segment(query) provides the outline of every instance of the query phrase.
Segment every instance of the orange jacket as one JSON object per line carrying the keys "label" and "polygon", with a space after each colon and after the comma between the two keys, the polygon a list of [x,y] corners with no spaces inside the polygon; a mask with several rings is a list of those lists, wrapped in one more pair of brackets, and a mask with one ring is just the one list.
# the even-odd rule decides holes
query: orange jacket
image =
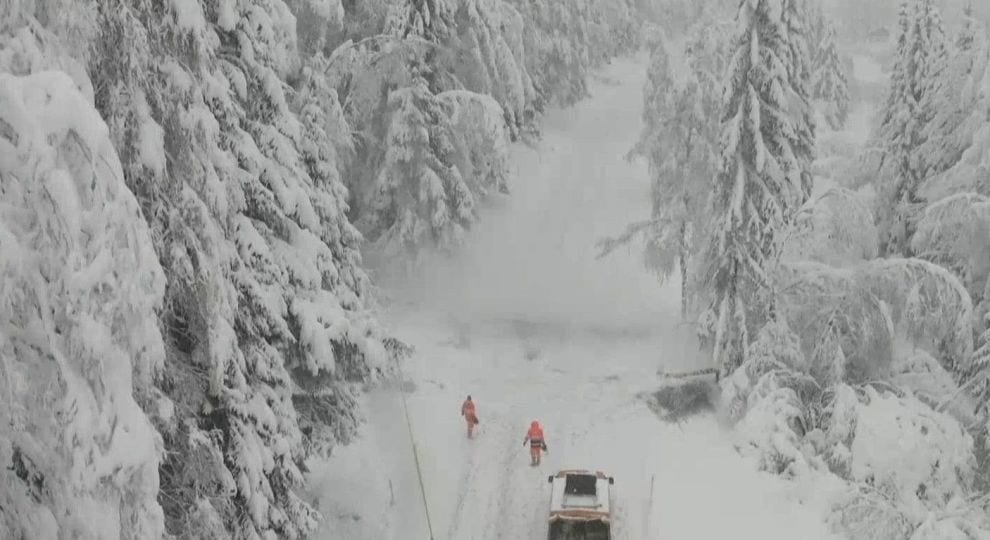
{"label": "orange jacket", "polygon": [[532,447],[542,447],[544,435],[541,426],[537,423],[533,421],[528,431],[524,440],[524,444],[528,441]]}
{"label": "orange jacket", "polygon": [[464,416],[471,417],[475,416],[476,412],[474,402],[470,400],[466,400],[462,405],[462,415]]}

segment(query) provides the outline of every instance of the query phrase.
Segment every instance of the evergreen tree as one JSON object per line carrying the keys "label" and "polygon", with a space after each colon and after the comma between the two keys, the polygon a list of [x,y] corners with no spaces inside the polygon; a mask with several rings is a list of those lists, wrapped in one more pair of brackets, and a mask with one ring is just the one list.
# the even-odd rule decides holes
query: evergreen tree
{"label": "evergreen tree", "polygon": [[518,0],[509,0],[524,18],[527,31],[524,39],[527,47],[528,70],[532,76],[538,106],[541,110],[551,104],[570,104],[587,95],[587,74],[591,62],[579,14],[580,5],[590,0],[579,0],[569,5],[545,0],[528,1]]}
{"label": "evergreen tree", "polygon": [[[978,337],[977,347],[971,360],[971,372],[969,376],[983,380],[971,390],[971,394],[977,397],[978,413],[986,415],[990,419],[990,310],[984,317],[983,325],[986,330]],[[984,428],[984,432],[990,429],[990,421]]]}
{"label": "evergreen tree", "polygon": [[849,111],[849,102],[848,85],[846,75],[836,49],[834,28],[828,26],[822,41],[822,45],[815,63],[817,67],[813,88],[813,97],[822,102],[824,106],[825,118],[831,128],[837,130],[843,127],[848,117]]}
{"label": "evergreen tree", "polygon": [[926,126],[932,120],[934,88],[946,55],[940,15],[933,0],[917,0],[913,11],[905,0],[901,5],[899,19],[900,30],[895,64],[891,78],[891,88],[883,111],[879,134],[884,148],[881,164],[881,183],[877,211],[880,227],[881,253],[911,255],[910,243],[914,228],[913,221],[922,204],[919,188],[929,171],[929,165],[921,149],[923,145]]}
{"label": "evergreen tree", "polygon": [[906,241],[903,237],[905,205],[915,205],[919,203],[911,188],[920,182],[914,149],[920,144],[920,130],[917,124],[920,119],[919,106],[916,89],[919,85],[919,59],[912,51],[913,28],[912,15],[908,0],[904,0],[900,5],[898,22],[899,30],[894,65],[890,80],[890,90],[883,110],[879,133],[883,150],[880,169],[884,184],[880,190],[891,192],[877,207],[881,252],[888,254],[903,251],[901,245]]}
{"label": "evergreen tree", "polygon": [[979,194],[962,192],[948,196],[928,205],[919,217],[912,247],[918,256],[950,270],[963,282],[973,299],[978,303],[986,289],[990,272],[990,247],[986,242],[986,235],[990,228],[990,198]]}
{"label": "evergreen tree", "polygon": [[[161,470],[163,504],[170,534],[209,537],[299,536],[315,528],[317,514],[295,493],[303,481],[298,465],[310,451],[325,452],[355,429],[352,382],[366,379],[382,368],[382,335],[367,313],[367,282],[357,250],[360,235],[347,221],[347,192],[338,176],[343,154],[349,152],[348,130],[333,90],[323,76],[326,61],[318,56],[303,61],[296,48],[295,26],[284,3],[244,2],[213,12],[194,2],[163,8],[152,2],[108,2],[100,5],[101,34],[91,68],[97,83],[97,104],[107,117],[125,164],[125,177],[145,207],[159,256],[170,278],[163,318],[171,343],[159,386],[173,400],[179,415],[159,420],[169,454]],[[284,83],[291,77],[300,81],[298,91]]]}
{"label": "evergreen tree", "polygon": [[[413,228],[413,217],[428,211],[414,206],[431,197],[398,197],[381,192],[387,168],[397,161],[388,156],[403,151],[392,146],[401,142],[390,135],[397,106],[390,96],[407,88],[418,95],[417,100],[435,142],[421,147],[434,153],[428,161],[443,163],[443,175],[453,175],[440,184],[468,186],[472,206],[486,197],[489,180],[473,176],[479,171],[467,165],[480,150],[455,139],[452,150],[442,140],[451,129],[450,107],[435,98],[445,93],[469,91],[479,95],[465,100],[481,104],[487,94],[502,107],[498,112],[512,141],[534,131],[539,113],[552,103],[567,105],[586,95],[589,70],[634,45],[639,34],[633,1],[578,0],[574,2],[505,0],[403,0],[398,2],[344,3],[344,34],[354,42],[327,43],[330,77],[339,94],[346,117],[356,137],[355,154],[344,177],[351,194],[350,217],[365,237],[374,240],[377,248],[402,246],[404,257],[414,256],[422,248],[452,248],[474,218],[474,212],[462,209],[450,214],[440,210]],[[451,191],[448,203],[463,206],[469,198]],[[496,110],[486,105],[474,108],[493,120]],[[499,177],[505,174],[487,166],[480,169]],[[491,135],[489,119],[477,127]],[[421,81],[433,97],[420,93]],[[404,229],[391,227],[402,220],[408,226]],[[442,200],[438,192],[431,198],[435,202]],[[464,140],[484,142],[473,136]]]}
{"label": "evergreen tree", "polygon": [[[919,87],[920,93],[919,100],[923,121],[921,125],[921,139],[922,149],[927,142],[938,110],[939,85],[943,83],[949,61],[949,42],[946,36],[940,12],[936,0],[919,0],[914,27],[918,41],[915,52],[923,55],[922,69]],[[922,152],[922,182],[937,172],[933,159]]]}
{"label": "evergreen tree", "polygon": [[[315,529],[317,514],[296,492],[303,480],[298,464],[305,458],[302,433],[293,399],[298,391],[339,393],[351,381],[358,380],[384,361],[382,346],[363,316],[363,273],[346,265],[356,262],[356,235],[344,222],[343,188],[336,181],[335,163],[305,146],[304,133],[337,138],[312,117],[307,128],[291,106],[292,89],[283,82],[300,64],[296,51],[294,19],[281,0],[239,0],[228,13],[218,12],[212,28],[218,38],[218,50],[235,51],[233,55],[219,54],[215,73],[229,90],[225,100],[212,100],[211,110],[219,125],[221,146],[230,157],[229,179],[240,188],[241,204],[232,223],[231,236],[242,264],[234,269],[233,281],[239,294],[233,335],[239,346],[234,356],[214,375],[221,384],[217,410],[229,425],[224,456],[238,487],[235,502],[246,510],[240,520],[233,520],[235,536],[276,535],[295,538]],[[335,412],[325,398],[307,401],[323,408],[309,414],[346,423],[347,405]],[[318,104],[332,110],[333,102]],[[363,371],[353,369],[366,362]]]}
{"label": "evergreen tree", "polygon": [[[0,144],[9,146],[0,167],[19,178],[2,184],[8,199],[38,210],[72,201],[48,199],[22,180],[25,157],[37,151],[71,169],[65,181],[92,196],[80,225],[98,227],[86,247],[108,246],[95,261],[112,260],[117,273],[98,272],[99,283],[64,278],[94,252],[65,264],[67,249],[81,246],[67,210],[24,226],[23,212],[0,208],[0,273],[12,279],[0,284],[0,301],[12,318],[0,322],[0,354],[19,363],[13,371],[37,376],[28,392],[3,397],[53,411],[51,388],[74,379],[77,365],[50,363],[66,350],[24,347],[23,330],[33,308],[54,308],[56,326],[42,318],[37,335],[69,343],[73,358],[102,368],[83,377],[90,388],[66,394],[87,406],[63,409],[69,422],[90,415],[63,437],[49,418],[25,420],[25,408],[6,410],[0,456],[8,467],[0,497],[0,537],[53,537],[58,536],[219,538],[302,537],[313,531],[318,515],[300,496],[303,459],[347,440],[356,428],[356,388],[385,370],[397,344],[384,337],[370,311],[369,286],[358,247],[363,238],[350,219],[383,210],[375,219],[389,232],[425,226],[424,241],[451,244],[472,218],[475,201],[491,191],[505,191],[507,135],[533,122],[541,107],[585,84],[588,70],[635,41],[636,22],[628,2],[582,1],[578,6],[542,1],[539,19],[529,2],[428,0],[353,2],[330,0],[247,0],[158,2],[151,0],[2,0],[0,66],[16,74],[0,84],[8,100],[0,100]],[[43,444],[72,441],[107,465],[94,475],[79,474],[60,453],[38,451]],[[43,128],[28,125],[24,111],[69,103],[76,114]],[[84,524],[67,510],[86,504],[118,519]],[[62,292],[45,297],[32,277],[42,274]],[[66,293],[98,302],[64,311]],[[347,187],[357,187],[386,188],[375,197]],[[30,100],[28,89],[50,97],[47,104]],[[34,161],[34,171],[51,176],[48,165]],[[555,80],[555,68],[574,76]],[[388,216],[414,216],[408,221],[389,221]],[[540,91],[529,74],[540,72]],[[124,459],[121,442],[135,452]]]}
{"label": "evergreen tree", "polygon": [[587,79],[589,71],[617,53],[635,46],[639,31],[630,0],[575,0],[571,2],[558,2],[551,0],[505,0],[521,13],[526,30],[523,40],[526,47],[527,71],[531,74],[539,110],[550,104],[569,105],[587,95]]}
{"label": "evergreen tree", "polygon": [[417,71],[416,75],[424,78],[433,92],[443,89],[448,85],[449,74],[444,64],[439,61],[455,30],[454,26],[455,2],[448,0],[400,0],[388,3],[384,24],[383,33],[394,40],[388,46],[394,54],[408,56],[407,63]]}
{"label": "evergreen tree", "polygon": [[783,0],[783,11],[781,16],[786,44],[786,62],[789,84],[793,95],[788,97],[790,113],[798,115],[793,124],[794,133],[790,135],[792,148],[799,168],[802,184],[803,196],[805,200],[811,195],[813,180],[811,166],[814,159],[815,135],[814,112],[811,102],[811,78],[809,40],[809,20],[807,0]]}
{"label": "evergreen tree", "polygon": [[943,198],[961,192],[974,192],[990,197],[990,124],[986,120],[990,114],[990,48],[984,48],[984,52],[978,55],[970,77],[972,89],[970,91],[974,93],[973,106],[966,116],[956,128],[958,139],[964,147],[957,160],[944,172],[931,178],[925,186],[932,199]]}
{"label": "evergreen tree", "polygon": [[971,142],[973,135],[984,119],[973,111],[979,111],[980,81],[982,74],[982,65],[986,63],[988,52],[986,39],[982,35],[982,24],[974,18],[971,4],[964,12],[963,25],[952,46],[952,53],[945,61],[945,65],[933,82],[931,95],[928,99],[931,109],[932,118],[924,127],[922,153],[927,158],[926,180],[943,173],[960,160],[963,152]]}
{"label": "evergreen tree", "polygon": [[[161,538],[166,530],[158,500],[158,468],[162,458],[162,442],[149,417],[171,415],[171,403],[153,390],[153,381],[163,367],[165,348],[156,319],[167,279],[151,248],[151,233],[141,218],[140,206],[124,182],[123,169],[107,127],[92,104],[92,85],[83,70],[27,10],[11,9],[0,26],[0,206],[0,409],[0,538],[92,538],[125,539]],[[69,19],[78,6],[64,5]]]}
{"label": "evergreen tree", "polygon": [[713,341],[715,363],[726,373],[742,363],[751,334],[763,326],[772,310],[771,275],[780,253],[781,232],[807,197],[805,154],[798,125],[805,119],[799,91],[792,88],[793,75],[801,71],[792,64],[800,50],[788,36],[788,27],[780,21],[783,6],[780,0],[748,0],[741,4],[737,20],[740,29],[728,69],[720,146],[721,162],[716,178],[713,197],[715,219],[708,247],[708,282],[713,294],[705,329]]}
{"label": "evergreen tree", "polygon": [[447,39],[452,31],[454,3],[448,0],[403,0],[389,4],[385,25],[385,32],[403,39],[410,38],[417,38],[432,43],[440,43]]}
{"label": "evergreen tree", "polygon": [[795,221],[795,227],[789,232],[783,257],[789,262],[802,261],[813,261],[840,267],[876,258],[878,237],[871,206],[866,203],[860,194],[845,188],[833,187],[809,200],[800,210]]}
{"label": "evergreen tree", "polygon": [[381,231],[378,236],[372,236],[368,239],[380,244],[386,253],[415,255],[417,247],[431,245],[445,250],[460,244],[465,229],[474,218],[475,201],[473,194],[454,164],[454,145],[446,111],[442,104],[429,90],[425,79],[413,79],[412,85],[392,90],[388,98],[389,108],[384,162],[375,182],[372,219],[377,221],[364,224],[367,229]]}
{"label": "evergreen tree", "polygon": [[503,109],[495,99],[489,96],[467,91],[447,91],[436,96],[449,115],[451,141],[455,148],[453,153],[458,171],[463,171],[463,178],[477,198],[484,198],[493,193],[509,194],[508,178],[509,144],[508,128],[503,120]]}
{"label": "evergreen tree", "polygon": [[[466,228],[476,219],[473,207],[492,190],[506,191],[505,138],[518,135],[526,121],[534,118],[532,87],[523,62],[521,17],[505,3],[479,0],[457,3],[445,1],[417,2],[412,0],[388,4],[380,39],[332,53],[337,61],[329,70],[340,70],[338,86],[347,105],[344,113],[360,137],[347,175],[353,196],[351,218],[373,247],[372,255],[402,264],[414,261],[423,249],[449,250],[459,244]],[[485,166],[479,154],[491,151]]]}
{"label": "evergreen tree", "polygon": [[806,7],[808,18],[807,29],[809,53],[817,67],[817,54],[820,54],[824,47],[826,36],[830,29],[835,30],[823,10],[820,2],[810,2]]}
{"label": "evergreen tree", "polygon": [[651,177],[652,212],[650,220],[631,225],[621,237],[603,241],[602,257],[639,234],[645,237],[644,261],[662,282],[679,268],[681,280],[681,315],[686,318],[695,295],[697,256],[701,250],[710,217],[708,213],[708,192],[717,167],[721,80],[727,60],[727,34],[732,28],[720,21],[703,19],[687,34],[693,37],[684,44],[684,50],[668,51],[669,44],[663,40],[652,52],[644,94],[643,127],[639,139],[629,155],[647,159]]}
{"label": "evergreen tree", "polygon": [[[460,2],[456,12],[456,38],[447,43],[453,57],[451,73],[464,89],[493,97],[503,107],[506,123],[514,139],[524,130],[532,129],[532,123],[535,118],[535,91],[526,63],[527,52],[523,40],[524,27],[522,17],[513,6],[504,2],[494,2],[479,0]],[[459,90],[458,85],[448,85],[440,90]]]}

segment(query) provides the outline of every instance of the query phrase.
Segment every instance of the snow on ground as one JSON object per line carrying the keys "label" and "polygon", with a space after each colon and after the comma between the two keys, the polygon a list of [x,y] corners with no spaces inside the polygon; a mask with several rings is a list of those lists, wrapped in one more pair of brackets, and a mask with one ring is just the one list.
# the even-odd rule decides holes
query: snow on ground
{"label": "snow on ground", "polygon": [[[645,59],[616,61],[593,86],[593,97],[573,108],[547,115],[543,140],[534,148],[518,147],[513,158],[517,167],[512,197],[490,209],[461,256],[428,269],[429,278],[390,287],[394,301],[386,317],[397,336],[417,349],[403,369],[410,383],[406,397],[435,539],[545,538],[549,490],[546,476],[560,468],[585,467],[605,470],[615,478],[616,537],[622,539],[673,538],[828,538],[818,508],[799,504],[798,486],[757,471],[753,462],[740,456],[713,418],[703,416],[676,426],[660,422],[637,394],[655,389],[657,368],[680,369],[698,363],[690,327],[678,324],[676,284],[662,288],[643,270],[635,248],[602,261],[594,260],[596,240],[648,215],[648,180],[644,166],[623,161],[638,132]],[[366,397],[368,421],[361,439],[312,469],[311,480],[318,506],[329,519],[321,535],[329,539],[430,538],[400,393],[383,388]],[[523,434],[533,418],[544,423],[549,451],[541,467],[531,468]],[[467,440],[458,408],[467,393],[475,398],[481,423],[474,440]]]}
{"label": "snow on ground", "polygon": [[888,78],[883,68],[877,60],[871,56],[866,54],[852,54],[853,66],[853,78],[861,83],[870,84],[886,85]]}
{"label": "snow on ground", "polygon": [[876,114],[887,91],[889,78],[889,73],[885,71],[878,57],[882,52],[871,47],[851,55],[853,68],[850,83],[852,101],[850,113],[845,130],[849,142],[860,148],[869,142],[872,132]]}

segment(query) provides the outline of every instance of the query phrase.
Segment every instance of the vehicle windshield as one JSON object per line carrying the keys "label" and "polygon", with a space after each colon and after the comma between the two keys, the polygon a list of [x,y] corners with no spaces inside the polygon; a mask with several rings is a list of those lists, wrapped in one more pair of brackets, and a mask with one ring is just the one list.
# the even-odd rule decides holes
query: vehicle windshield
{"label": "vehicle windshield", "polygon": [[550,530],[549,540],[609,540],[609,525],[599,520],[589,521],[575,521],[559,520],[552,524]]}
{"label": "vehicle windshield", "polygon": [[571,475],[567,476],[565,486],[565,493],[571,495],[587,495],[592,496],[596,495],[596,486],[597,478],[592,475],[582,475]]}

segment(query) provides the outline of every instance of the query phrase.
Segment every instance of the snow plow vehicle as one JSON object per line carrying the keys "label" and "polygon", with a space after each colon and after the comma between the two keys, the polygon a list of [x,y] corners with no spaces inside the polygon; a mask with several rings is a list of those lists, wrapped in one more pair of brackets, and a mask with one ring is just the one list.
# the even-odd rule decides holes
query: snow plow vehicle
{"label": "snow plow vehicle", "polygon": [[599,471],[568,469],[548,477],[548,482],[552,485],[547,540],[611,540],[611,492],[614,479]]}

